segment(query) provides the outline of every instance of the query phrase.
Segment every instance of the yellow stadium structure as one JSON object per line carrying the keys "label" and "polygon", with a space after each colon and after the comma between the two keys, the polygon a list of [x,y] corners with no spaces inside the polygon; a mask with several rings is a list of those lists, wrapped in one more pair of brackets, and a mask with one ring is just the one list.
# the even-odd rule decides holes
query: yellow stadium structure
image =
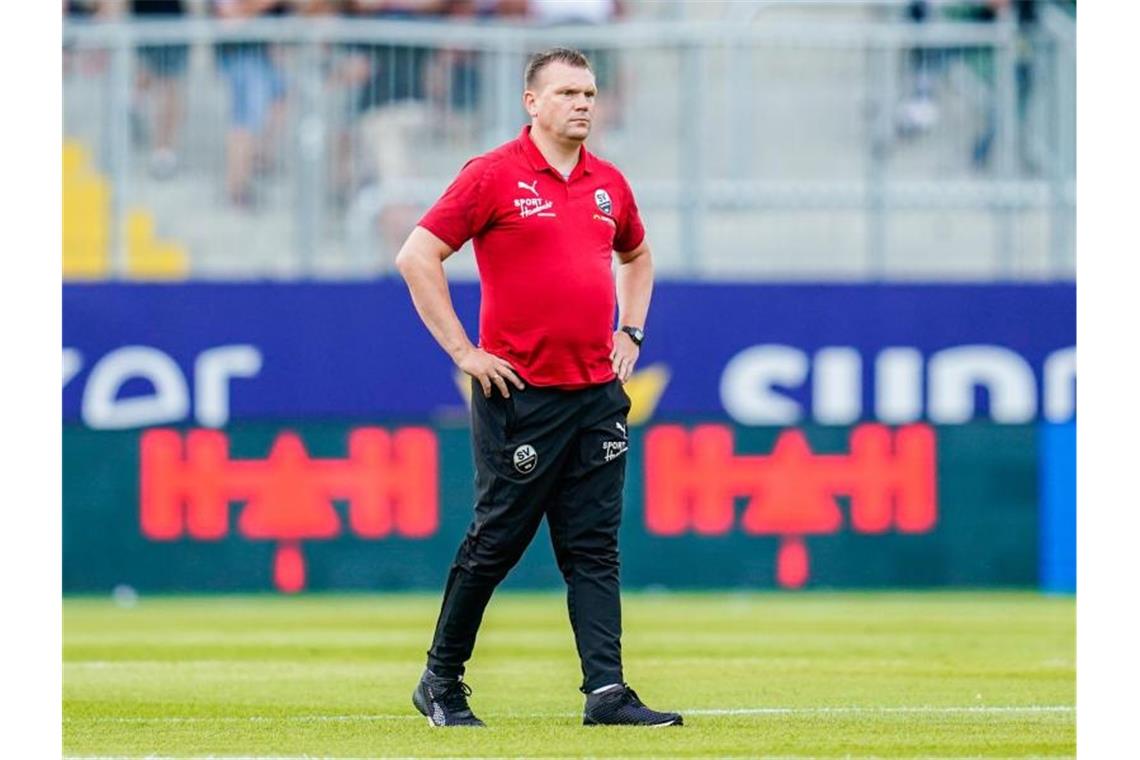
{"label": "yellow stadium structure", "polygon": [[[88,148],[78,141],[65,140],[63,147],[63,275],[66,280],[99,280],[108,278],[111,273],[111,188],[108,179],[93,166]],[[189,273],[188,256],[183,246],[156,238],[153,215],[147,209],[136,207],[127,210],[124,231],[126,246],[126,278],[141,280],[183,280]]]}

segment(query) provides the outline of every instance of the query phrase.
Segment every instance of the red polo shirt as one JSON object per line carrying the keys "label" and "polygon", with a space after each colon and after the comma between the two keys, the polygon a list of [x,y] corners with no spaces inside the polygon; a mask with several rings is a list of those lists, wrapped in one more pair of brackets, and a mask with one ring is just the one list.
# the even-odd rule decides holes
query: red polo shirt
{"label": "red polo shirt", "polygon": [[615,166],[581,149],[579,161],[567,180],[549,164],[530,138],[528,125],[516,139],[470,161],[419,223],[456,251],[472,238],[481,284],[480,347],[511,362],[525,381],[533,385],[578,388],[606,382],[614,378],[610,359],[616,304],[612,259],[613,251],[630,252],[642,243],[644,231],[631,189]]}

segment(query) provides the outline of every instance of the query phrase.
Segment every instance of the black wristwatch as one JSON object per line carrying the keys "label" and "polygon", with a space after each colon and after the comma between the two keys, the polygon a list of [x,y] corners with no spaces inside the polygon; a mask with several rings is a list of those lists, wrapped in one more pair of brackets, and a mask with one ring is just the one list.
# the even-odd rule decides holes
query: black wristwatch
{"label": "black wristwatch", "polygon": [[644,331],[640,328],[629,326],[623,326],[619,328],[629,336],[636,346],[640,347],[642,345],[644,338]]}

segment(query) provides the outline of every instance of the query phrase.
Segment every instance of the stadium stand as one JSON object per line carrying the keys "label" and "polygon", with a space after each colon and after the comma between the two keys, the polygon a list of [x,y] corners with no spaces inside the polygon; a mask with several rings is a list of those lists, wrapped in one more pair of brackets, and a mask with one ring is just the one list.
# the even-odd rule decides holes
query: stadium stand
{"label": "stadium stand", "polygon": [[[65,23],[65,136],[85,142],[122,204],[111,209],[110,231],[94,226],[86,237],[128,229],[128,209],[146,205],[156,234],[183,247],[192,276],[214,279],[368,277],[390,273],[395,244],[467,158],[513,136],[524,119],[517,97],[525,52],[558,42],[605,52],[622,90],[616,113],[596,135],[596,145],[632,177],[665,274],[718,279],[1070,279],[1073,275],[1075,23],[1056,3],[1041,3],[1033,29],[1021,28],[1010,13],[982,21],[948,9],[915,25],[898,1],[836,4],[626,3],[622,20],[605,26],[546,26],[525,18],[478,19],[467,2],[456,19],[439,9],[424,17],[282,17],[227,26],[198,13],[179,21]],[[217,46],[237,39],[266,44],[284,85],[278,126],[262,135],[248,203],[234,204],[226,187],[231,92],[218,69]],[[189,45],[177,172],[155,173],[147,133],[147,101],[131,88],[141,60],[127,51],[165,46]],[[923,86],[938,107],[932,123],[912,118],[916,49],[939,62]],[[380,138],[364,127],[361,97],[390,114]],[[418,74],[408,101],[382,89],[409,66]],[[454,277],[474,276],[472,256],[456,256],[449,265]],[[366,80],[342,76],[353,56],[366,65]],[[116,272],[77,252],[93,277]],[[1018,85],[1026,71],[1032,75],[1032,89]]]}

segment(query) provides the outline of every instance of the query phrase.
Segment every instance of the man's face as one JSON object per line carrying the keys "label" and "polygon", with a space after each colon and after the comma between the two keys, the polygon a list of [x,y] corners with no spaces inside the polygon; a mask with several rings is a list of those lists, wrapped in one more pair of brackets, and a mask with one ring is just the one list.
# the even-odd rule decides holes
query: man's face
{"label": "man's face", "polygon": [[597,91],[593,73],[587,69],[571,66],[555,60],[540,71],[533,86],[524,92],[524,104],[531,116],[536,119],[537,126],[545,132],[561,139],[578,142],[584,142],[589,135]]}

